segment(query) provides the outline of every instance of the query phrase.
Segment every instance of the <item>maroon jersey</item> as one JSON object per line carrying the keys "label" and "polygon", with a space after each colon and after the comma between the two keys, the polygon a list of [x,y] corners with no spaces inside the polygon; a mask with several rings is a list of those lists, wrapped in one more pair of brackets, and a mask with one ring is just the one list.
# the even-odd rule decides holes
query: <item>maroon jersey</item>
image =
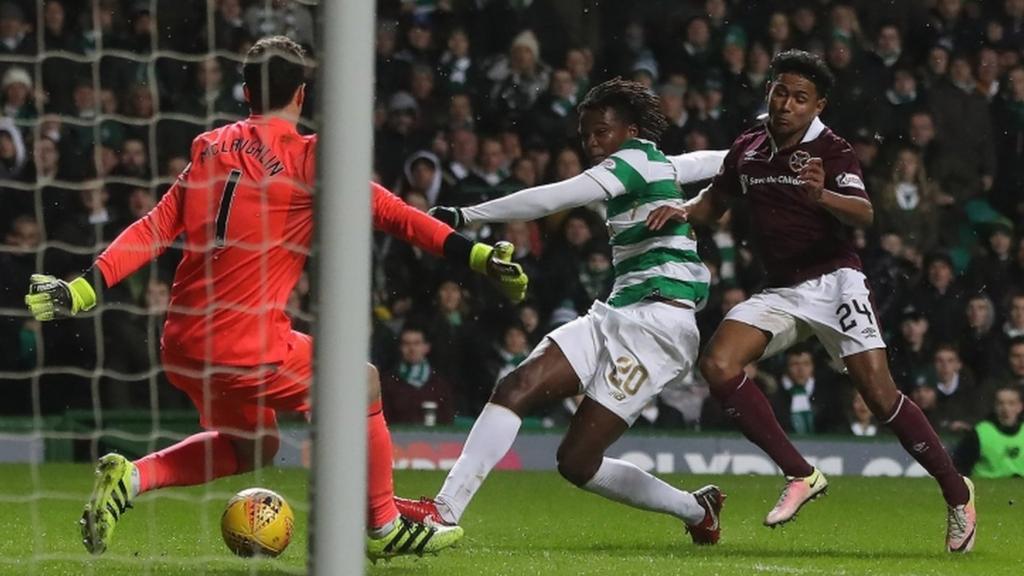
{"label": "maroon jersey", "polygon": [[712,184],[716,192],[733,201],[744,198],[749,202],[755,239],[765,265],[767,287],[791,286],[842,268],[861,269],[861,261],[852,244],[849,228],[821,206],[810,200],[800,186],[799,172],[811,157],[822,158],[825,172],[825,188],[837,193],[867,198],[860,166],[850,145],[816,118],[800,144],[777,150],[766,126],[760,125],[740,135],[734,142]]}

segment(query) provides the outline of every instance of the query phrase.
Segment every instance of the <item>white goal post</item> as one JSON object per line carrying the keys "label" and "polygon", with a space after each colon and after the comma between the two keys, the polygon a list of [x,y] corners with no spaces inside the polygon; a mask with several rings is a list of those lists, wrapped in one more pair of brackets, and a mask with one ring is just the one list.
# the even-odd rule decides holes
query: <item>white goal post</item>
{"label": "white goal post", "polygon": [[317,211],[316,354],[314,378],[314,450],[311,490],[311,573],[318,576],[361,575],[364,565],[366,497],[366,364],[369,352],[370,233],[371,223],[369,186],[373,137],[371,121],[374,80],[374,2],[359,0],[332,0],[322,3],[322,45],[319,88],[319,180]]}

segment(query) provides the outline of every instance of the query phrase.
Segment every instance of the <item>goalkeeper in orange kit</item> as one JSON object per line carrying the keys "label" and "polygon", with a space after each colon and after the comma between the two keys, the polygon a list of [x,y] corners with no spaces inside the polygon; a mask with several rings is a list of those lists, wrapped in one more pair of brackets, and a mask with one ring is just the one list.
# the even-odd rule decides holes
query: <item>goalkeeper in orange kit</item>
{"label": "goalkeeper in orange kit", "polygon": [[[198,410],[204,431],[134,462],[110,453],[98,461],[96,485],[80,521],[86,549],[98,555],[108,547],[114,528],[138,494],[163,487],[196,485],[270,464],[279,447],[276,412],[309,413],[313,348],[310,336],[293,331],[284,306],[305,264],[312,238],[317,136],[301,136],[295,128],[305,97],[303,49],[289,39],[280,36],[261,39],[248,52],[244,66],[245,89],[251,112],[249,118],[200,135],[192,143],[191,162],[151,212],[127,228],[93,263],[110,288],[158,255],[180,236],[184,241],[183,256],[175,275],[160,351],[169,382],[189,395]],[[463,529],[413,522],[400,516],[393,500],[391,439],[381,409],[379,377],[371,364],[369,371],[369,498],[367,555],[372,559],[436,552],[461,539]],[[371,183],[375,227],[490,277],[504,294],[516,302],[524,297],[528,279],[519,266],[509,262],[513,248],[505,242],[495,248],[474,242],[406,204],[381,187]],[[33,275],[25,302],[40,321],[71,316],[95,306],[97,297],[85,274],[68,282],[46,275]]]}

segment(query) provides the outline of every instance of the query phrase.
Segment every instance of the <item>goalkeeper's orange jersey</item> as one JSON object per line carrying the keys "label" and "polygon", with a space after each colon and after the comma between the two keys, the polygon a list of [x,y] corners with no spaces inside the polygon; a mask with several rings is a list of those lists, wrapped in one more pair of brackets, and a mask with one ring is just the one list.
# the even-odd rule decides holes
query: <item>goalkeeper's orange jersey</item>
{"label": "goalkeeper's orange jersey", "polygon": [[[182,237],[183,257],[175,273],[162,344],[167,353],[215,365],[250,366],[280,362],[285,358],[291,325],[285,310],[287,299],[299,278],[310,249],[313,225],[313,187],[315,180],[316,136],[300,136],[293,124],[283,119],[255,116],[200,135],[193,141],[190,164],[152,211],[125,230],[96,261],[109,288],[164,251],[177,237]],[[372,183],[374,226],[440,256],[451,228],[402,202],[384,188]]]}

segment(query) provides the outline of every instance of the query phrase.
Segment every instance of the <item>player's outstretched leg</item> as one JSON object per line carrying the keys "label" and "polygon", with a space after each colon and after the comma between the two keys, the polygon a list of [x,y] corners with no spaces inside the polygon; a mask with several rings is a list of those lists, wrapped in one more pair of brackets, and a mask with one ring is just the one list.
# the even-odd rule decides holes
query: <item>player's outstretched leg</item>
{"label": "player's outstretched leg", "polygon": [[787,484],[775,506],[765,518],[764,525],[774,527],[793,519],[802,506],[822,493],[827,485],[823,475],[806,461],[788,438],[779,424],[767,399],[754,382],[746,378],[743,368],[763,355],[769,341],[769,336],[756,327],[733,320],[724,320],[715,332],[700,361],[700,370],[709,384],[711,392],[720,403],[728,416],[735,422],[746,438],[763,450],[780,468],[787,477]]}
{"label": "player's outstretched leg", "polygon": [[715,544],[720,534],[719,515],[725,497],[717,487],[709,486],[702,489],[703,502],[693,494],[678,489],[626,461],[605,457],[604,453],[628,428],[628,423],[609,409],[589,397],[585,397],[577,409],[557,454],[559,472],[569,481],[581,488],[617,502],[641,509],[671,515],[683,521],[685,529],[697,544]]}
{"label": "player's outstretched leg", "polygon": [[807,503],[826,493],[828,486],[827,479],[817,468],[813,468],[812,474],[804,477],[786,476],[786,484],[776,504],[763,521],[764,525],[773,528],[781,525],[795,518],[800,509]]}
{"label": "player's outstretched leg", "polygon": [[391,437],[384,417],[377,370],[370,364],[369,369],[369,405],[367,422],[368,450],[368,502],[366,555],[372,561],[403,555],[434,554],[457,543],[463,537],[463,530],[456,526],[433,525],[429,520],[416,521],[400,516],[395,504],[393,476],[393,453]]}
{"label": "player's outstretched leg", "polygon": [[227,433],[219,431],[208,431],[192,435],[178,443],[158,452],[147,455],[133,463],[137,472],[133,478],[134,495],[165,487],[176,487],[200,485],[222,477],[244,473],[270,464],[280,445],[275,420],[268,420],[269,427],[256,432]]}
{"label": "player's outstretched leg", "polygon": [[95,473],[95,481],[93,491],[84,509],[80,522],[80,528],[84,545],[91,554],[101,554],[105,551],[119,520],[132,506],[132,500],[135,495],[132,486],[136,468],[130,461],[118,454],[109,454],[100,458]]}
{"label": "player's outstretched leg", "polygon": [[[244,465],[238,455],[239,451],[250,455],[256,451],[249,447],[256,445],[254,440],[230,436],[220,432],[209,431],[193,435],[176,444],[132,462],[117,454],[108,454],[100,459],[97,466],[94,489],[84,509],[80,524],[85,547],[93,554],[102,554],[109,545],[115,526],[131,506],[132,500],[141,493],[168,486],[188,486],[202,484],[217,478],[251,470],[254,466],[251,456]],[[261,436],[264,462],[273,457],[279,443],[275,432]]]}
{"label": "player's outstretched leg", "polygon": [[720,519],[721,512],[726,496],[716,485],[708,485],[694,492],[693,495],[705,512],[704,518],[697,525],[687,525],[687,529],[694,543],[701,545],[713,545],[719,541],[721,532]]}
{"label": "player's outstretched leg", "polygon": [[577,394],[580,388],[580,380],[562,351],[549,339],[545,339],[524,362],[498,383],[489,402],[476,420],[460,455],[435,499],[419,501],[399,500],[398,504],[402,514],[419,519],[428,517],[439,523],[456,524],[489,473],[512,447],[522,422],[522,416],[536,408]]}
{"label": "player's outstretched leg", "polygon": [[373,563],[380,559],[387,559],[402,555],[413,555],[436,554],[442,550],[449,548],[461,540],[464,534],[460,526],[444,526],[421,522],[416,522],[399,515],[380,536],[370,535],[367,541],[366,554]]}
{"label": "player's outstretched leg", "polygon": [[976,535],[976,521],[975,488],[972,481],[965,477],[964,481],[969,491],[969,498],[966,504],[955,506],[947,506],[947,531],[946,546],[948,552],[963,553],[970,552],[974,546]]}
{"label": "player's outstretched leg", "polygon": [[901,444],[938,482],[947,505],[947,526],[946,547],[949,552],[968,552],[973,548],[976,529],[976,512],[973,485],[958,473],[950,457],[930,423],[917,405],[898,391],[892,379],[884,349],[873,349],[848,356],[843,359],[855,385],[869,407],[879,420],[887,424],[896,434]]}
{"label": "player's outstretched leg", "polygon": [[379,400],[371,406],[368,421],[369,458],[368,497],[368,531],[366,547],[366,554],[371,561],[403,555],[435,554],[456,544],[463,536],[463,528],[433,523],[430,519],[412,519],[400,516],[396,507],[393,489],[392,445]]}
{"label": "player's outstretched leg", "polygon": [[367,492],[368,511],[367,518],[367,528],[371,536],[375,533],[382,535],[390,531],[391,525],[397,521],[399,514],[394,502],[393,475],[393,451],[390,433],[385,420],[380,392],[379,374],[374,366],[368,365],[368,386],[369,404],[367,416]]}

